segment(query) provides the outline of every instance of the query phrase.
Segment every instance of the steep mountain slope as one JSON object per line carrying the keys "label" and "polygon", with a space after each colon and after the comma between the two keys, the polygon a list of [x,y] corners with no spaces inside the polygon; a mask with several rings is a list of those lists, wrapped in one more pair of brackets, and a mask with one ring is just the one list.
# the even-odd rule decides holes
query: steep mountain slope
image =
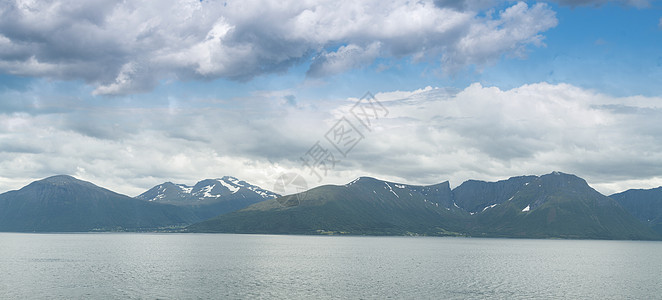
{"label": "steep mountain slope", "polygon": [[662,234],[662,187],[644,190],[640,189],[634,189],[612,195],[609,197],[617,201],[628,211],[642,222],[646,224],[659,233]]}
{"label": "steep mountain slope", "polygon": [[654,239],[659,238],[653,231],[645,227],[614,200],[601,194],[593,189],[582,179],[574,175],[555,172],[534,179],[518,189],[506,201],[488,208],[481,212],[476,214],[477,226],[470,231],[475,235],[539,238],[579,238],[602,239]]}
{"label": "steep mountain slope", "polygon": [[453,189],[453,196],[456,205],[473,214],[481,212],[493,206],[507,201],[518,191],[538,178],[535,176],[521,176],[519,177],[513,177],[507,180],[503,180],[495,182],[490,182],[471,180],[466,181],[459,186]]}
{"label": "steep mountain slope", "polygon": [[187,207],[193,210],[196,215],[202,219],[206,219],[229,212],[238,210],[262,201],[279,197],[280,195],[240,180],[234,177],[227,176],[217,179],[208,179],[200,181],[193,186],[168,182],[156,186],[135,198],[151,202],[161,203]]}
{"label": "steep mountain slope", "polygon": [[390,234],[399,235],[408,234],[453,235],[463,226],[463,213],[452,205],[451,191],[447,182],[432,186],[413,186],[397,184],[366,177],[362,177],[346,185],[340,186],[323,186],[310,190],[303,194],[298,194],[265,201],[236,212],[223,215],[188,227],[188,231],[195,232],[277,233],[311,234],[320,233],[371,234],[377,235]]}
{"label": "steep mountain slope", "polygon": [[69,176],[59,175],[36,181],[16,191],[11,191],[0,195],[0,231],[39,232],[69,232],[103,230],[132,230],[151,229],[161,227],[186,225],[200,220],[190,210],[174,206],[142,201],[99,187],[89,182],[82,181]]}

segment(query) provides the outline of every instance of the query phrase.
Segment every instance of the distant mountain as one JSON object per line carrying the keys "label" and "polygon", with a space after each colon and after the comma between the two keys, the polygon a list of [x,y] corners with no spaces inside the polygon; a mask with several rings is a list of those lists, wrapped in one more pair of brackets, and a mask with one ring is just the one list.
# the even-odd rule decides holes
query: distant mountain
{"label": "distant mountain", "polygon": [[134,199],[68,176],[60,175],[33,182],[19,190],[0,194],[0,231],[35,232],[72,232],[83,231],[144,230],[191,225],[185,229],[190,232],[305,234],[402,235],[466,236],[495,237],[618,239],[662,239],[662,188],[647,190],[631,190],[607,197],[594,190],[582,179],[574,175],[555,172],[541,176],[521,176],[495,182],[469,180],[452,190],[448,182],[427,186],[407,185],[363,177],[344,185],[321,186],[302,193],[283,197],[232,177],[202,180],[193,186],[170,183],[160,184]]}
{"label": "distant mountain", "polygon": [[414,186],[389,182],[363,177],[344,186],[322,186],[304,193],[261,202],[244,209],[189,226],[187,231],[198,232],[268,233],[283,233],[408,234],[486,236],[493,237],[569,238],[618,239],[658,239],[658,235],[644,226],[615,201],[594,190],[582,179],[573,175],[556,172],[547,175],[514,177],[507,180],[495,182],[468,181],[451,191],[448,182],[430,186]]}
{"label": "distant mountain", "polygon": [[413,186],[388,182],[366,177],[362,177],[348,184],[340,186],[330,185],[314,188],[303,194],[292,195],[260,202],[242,210],[217,217],[188,227],[188,231],[197,232],[271,233],[290,234],[342,233],[349,234],[394,235],[416,234],[439,235],[457,235],[456,230],[462,229],[463,213],[460,209],[452,205],[452,195],[448,182],[430,186]]}
{"label": "distant mountain", "polygon": [[176,206],[142,201],[99,187],[89,182],[79,180],[70,176],[60,175],[36,181],[16,191],[12,191],[0,194],[0,231],[35,232],[71,232],[121,230],[138,230],[187,225],[200,220],[190,210]]}
{"label": "distant mountain", "polygon": [[[505,186],[520,187],[516,189],[510,189],[510,193],[502,195],[499,202],[486,207],[480,212],[475,213],[476,227],[471,230],[473,235],[538,238],[579,238],[602,239],[653,239],[660,238],[653,231],[645,227],[614,200],[599,193],[589,186],[586,181],[574,175],[556,172],[538,177],[516,177],[504,182]],[[505,196],[509,196],[508,200],[502,201]]]}
{"label": "distant mountain", "polygon": [[611,195],[610,198],[614,199],[620,203],[623,207],[642,222],[646,224],[659,233],[662,234],[662,187],[644,190],[642,189],[633,189],[623,192]]}
{"label": "distant mountain", "polygon": [[208,179],[200,181],[193,186],[168,182],[156,186],[135,198],[146,201],[187,207],[193,210],[196,215],[202,219],[207,219],[222,214],[238,210],[262,201],[279,197],[280,195],[230,176],[226,176],[218,179]]}

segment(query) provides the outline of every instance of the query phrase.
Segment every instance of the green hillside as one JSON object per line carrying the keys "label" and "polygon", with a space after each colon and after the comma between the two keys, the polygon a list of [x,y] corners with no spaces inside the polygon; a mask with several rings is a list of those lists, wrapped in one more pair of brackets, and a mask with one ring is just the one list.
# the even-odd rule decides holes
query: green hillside
{"label": "green hillside", "polygon": [[383,235],[425,234],[430,235],[455,235],[462,226],[464,218],[459,210],[444,207],[449,201],[451,193],[448,183],[427,187],[401,185],[377,180],[372,178],[363,177],[350,184],[342,186],[324,186],[313,189],[302,195],[292,195],[259,203],[242,210],[224,215],[190,226],[188,230],[194,232],[276,233],[283,234],[304,234],[327,233]]}

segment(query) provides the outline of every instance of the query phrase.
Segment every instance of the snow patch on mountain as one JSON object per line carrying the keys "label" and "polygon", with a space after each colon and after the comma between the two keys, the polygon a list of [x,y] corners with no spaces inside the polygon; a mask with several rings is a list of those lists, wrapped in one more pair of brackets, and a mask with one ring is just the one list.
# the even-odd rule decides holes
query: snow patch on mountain
{"label": "snow patch on mountain", "polygon": [[216,185],[210,185],[203,187],[201,190],[203,193],[202,197],[207,198],[218,198],[222,195],[219,194],[215,195],[211,193],[211,192],[215,186]]}
{"label": "snow patch on mountain", "polygon": [[357,178],[353,180],[344,186],[350,186],[354,184],[361,179],[360,178],[359,176],[358,178]]}
{"label": "snow patch on mountain", "polygon": [[487,206],[484,208],[483,209],[481,212],[483,212],[488,209],[493,208],[498,205],[500,204],[497,204],[499,203]]}
{"label": "snow patch on mountain", "polygon": [[228,182],[227,182],[223,179],[219,179],[218,182],[229,190],[233,194],[239,191],[240,190],[240,186],[237,186]]}
{"label": "snow patch on mountain", "polygon": [[193,189],[193,187],[188,186],[184,184],[176,184],[176,186],[180,188],[181,192],[187,194],[191,194]]}
{"label": "snow patch on mountain", "polygon": [[396,197],[400,198],[393,190],[391,186],[386,182],[385,183],[391,193],[393,193]]}
{"label": "snow patch on mountain", "polygon": [[246,188],[256,193],[265,199],[273,199],[279,197],[279,195],[260,188],[255,186],[248,186]]}

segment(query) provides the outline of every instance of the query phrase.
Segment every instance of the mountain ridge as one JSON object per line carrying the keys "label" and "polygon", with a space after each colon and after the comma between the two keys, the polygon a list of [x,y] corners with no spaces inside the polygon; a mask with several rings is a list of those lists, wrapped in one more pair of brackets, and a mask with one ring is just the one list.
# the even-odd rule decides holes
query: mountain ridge
{"label": "mountain ridge", "polygon": [[[229,232],[244,233],[279,233],[314,234],[327,231],[342,233],[349,232],[374,235],[405,235],[414,230],[434,234],[438,231],[453,234],[448,228],[454,228],[453,222],[442,221],[447,218],[453,219],[453,213],[442,205],[443,191],[419,190],[420,186],[409,186],[380,181],[370,177],[361,177],[345,185],[326,185],[314,188],[305,192],[305,197],[290,195],[257,203],[242,210],[211,219],[230,218],[223,225]],[[373,201],[352,202],[353,194],[364,193],[374,194]],[[246,227],[242,220],[247,216],[261,220]],[[205,227],[205,221],[188,229],[197,227],[206,232],[216,232]],[[438,225],[427,228],[429,224],[439,221]],[[271,214],[264,211],[275,211]],[[420,209],[426,206],[430,209]],[[305,226],[311,223],[313,227]],[[343,201],[336,201],[340,197]]]}
{"label": "mountain ridge", "polygon": [[[244,233],[397,235],[464,236],[487,237],[625,239],[660,239],[662,235],[658,226],[662,217],[662,187],[649,190],[630,190],[607,197],[596,191],[583,179],[571,174],[554,172],[544,175],[517,176],[492,182],[469,179],[451,190],[449,181],[431,185],[410,185],[363,176],[343,185],[324,185],[296,194],[278,197],[267,191],[231,176],[202,180],[193,186],[166,182],[145,192],[142,200],[123,195],[67,175],[57,175],[32,182],[21,189],[0,194],[0,231],[27,231],[32,232],[75,231],[156,230],[188,225],[185,232],[221,232]],[[194,209],[209,210],[208,204],[230,202],[249,194],[260,196],[262,201],[239,207],[205,221]],[[160,202],[189,200],[164,198],[182,194],[196,195],[198,204],[184,204],[174,205]],[[160,193],[148,197],[147,192],[155,189]],[[166,195],[169,190],[175,194]]]}
{"label": "mountain ridge", "polygon": [[[291,195],[255,204],[242,210],[216,217],[187,227],[187,231],[200,232],[269,233],[294,233],[313,234],[322,232],[356,234],[403,234],[505,237],[629,239],[660,239],[653,231],[641,224],[615,201],[597,192],[583,179],[571,174],[553,172],[540,176],[519,176],[495,182],[467,181],[451,191],[448,182],[426,186],[415,186],[385,181],[369,177],[360,177],[346,185],[326,185],[309,190],[303,196]],[[396,215],[407,207],[403,216]],[[417,222],[411,222],[408,218],[416,218]]]}

